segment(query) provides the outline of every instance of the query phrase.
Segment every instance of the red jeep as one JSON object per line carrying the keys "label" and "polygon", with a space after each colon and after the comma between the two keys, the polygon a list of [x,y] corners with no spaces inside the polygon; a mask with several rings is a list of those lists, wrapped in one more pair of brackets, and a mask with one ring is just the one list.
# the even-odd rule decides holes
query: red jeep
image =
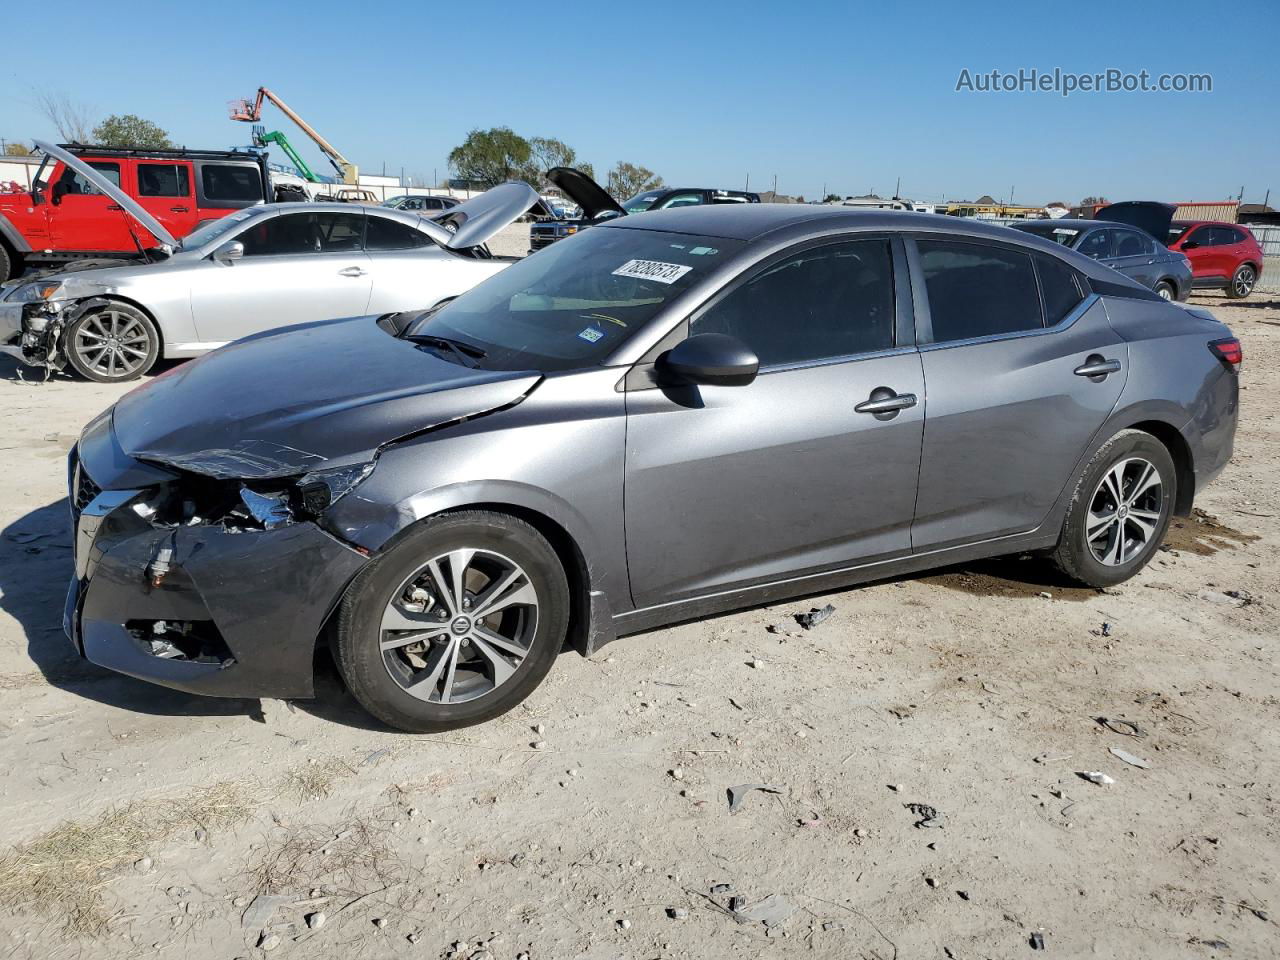
{"label": "red jeep", "polygon": [[[46,155],[30,192],[0,193],[0,282],[21,274],[25,268],[99,257],[130,259],[140,257],[139,247],[154,247],[160,242],[141,229],[111,200],[59,160]],[[63,148],[83,159],[138,202],[178,239],[203,223],[242,208],[262,203],[270,197],[270,183],[265,156],[239,151],[132,150],[70,145]]]}
{"label": "red jeep", "polygon": [[1248,297],[1262,273],[1263,252],[1257,240],[1249,229],[1239,224],[1213,221],[1175,221],[1170,224],[1167,244],[1170,249],[1183,253],[1190,260],[1193,271],[1193,287],[1222,289],[1228,298],[1239,299]]}

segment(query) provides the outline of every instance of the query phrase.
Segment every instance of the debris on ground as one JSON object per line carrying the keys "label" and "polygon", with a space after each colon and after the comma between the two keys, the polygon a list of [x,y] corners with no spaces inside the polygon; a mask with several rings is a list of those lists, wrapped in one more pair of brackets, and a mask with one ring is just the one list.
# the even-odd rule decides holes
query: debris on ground
{"label": "debris on ground", "polygon": [[1112,755],[1124,762],[1135,767],[1146,769],[1150,768],[1150,763],[1145,760],[1119,748],[1112,747],[1108,749]]}
{"label": "debris on ground", "polygon": [[887,708],[889,713],[901,720],[908,719],[913,715],[917,705],[911,704],[906,706],[898,705]]}
{"label": "debris on ground", "polygon": [[919,818],[913,825],[917,828],[941,828],[943,824],[943,818],[936,808],[926,804],[912,802],[902,805]]}
{"label": "debris on ground", "polygon": [[1138,738],[1142,738],[1146,736],[1145,732],[1136,723],[1127,720],[1110,718],[1103,716],[1094,717],[1096,722],[1112,732],[1120,735]]}
{"label": "debris on ground", "polygon": [[374,765],[379,761],[389,755],[391,751],[390,748],[382,748],[369,753],[361,762],[361,766],[369,766]]}
{"label": "debris on ground", "polygon": [[680,907],[669,907],[666,912],[671,919],[678,920],[684,920],[688,918],[689,912],[686,908]]}
{"label": "debris on ground", "polygon": [[1192,944],[1197,944],[1208,947],[1215,950],[1230,950],[1230,945],[1226,941],[1220,938],[1202,939],[1195,937],[1191,937],[1188,942]]}
{"label": "debris on ground", "polygon": [[766,784],[742,784],[726,788],[729,805],[729,813],[734,814],[738,811],[747,794],[756,791],[774,794],[779,794],[783,792],[782,788]]}
{"label": "debris on ground", "polygon": [[1030,945],[1033,950],[1045,950],[1045,942],[1043,934],[1039,932],[1033,932],[1030,936]]}
{"label": "debris on ground", "polygon": [[1110,785],[1116,782],[1113,778],[1103,772],[1095,771],[1081,771],[1076,773],[1079,777],[1097,785]]}
{"label": "debris on ground", "polygon": [[753,904],[747,905],[741,902],[743,898],[733,898],[737,905],[731,904],[730,911],[738,921],[743,923],[760,922],[766,927],[775,927],[783,923],[796,909],[784,898],[777,894],[771,894]]}
{"label": "debris on ground", "polygon": [[718,883],[711,886],[709,892],[714,895],[731,893],[733,890],[733,883],[723,882],[725,883]]}
{"label": "debris on ground", "polygon": [[831,603],[819,608],[813,608],[809,611],[795,616],[796,622],[806,630],[810,630],[818,626],[835,613],[836,608]]}
{"label": "debris on ground", "polygon": [[242,916],[242,928],[248,931],[265,933],[265,929],[271,921],[272,916],[278,907],[298,899],[295,894],[260,894],[255,896]]}

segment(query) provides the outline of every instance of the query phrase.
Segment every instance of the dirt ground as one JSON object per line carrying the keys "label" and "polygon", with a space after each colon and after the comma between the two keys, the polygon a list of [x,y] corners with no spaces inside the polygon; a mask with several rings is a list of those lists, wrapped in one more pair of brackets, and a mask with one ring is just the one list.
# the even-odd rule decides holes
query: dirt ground
{"label": "dirt ground", "polygon": [[[0,955],[9,958],[468,957],[474,960],[718,957],[997,958],[1029,956],[1041,937],[1046,956],[1264,958],[1280,954],[1280,686],[1277,681],[1280,298],[1266,295],[1233,307],[1218,296],[1200,296],[1244,341],[1243,410],[1234,463],[1198,500],[1196,518],[1177,521],[1163,553],[1131,583],[1102,592],[1065,586],[1037,561],[1017,558],[976,564],[678,626],[617,642],[589,660],[565,653],[543,687],[514,713],[481,727],[441,736],[404,736],[371,723],[326,669],[317,701],[290,704],[193,698],[101,671],[75,658],[58,622],[70,566],[62,460],[84,423],[125,391],[64,378],[33,386],[0,360],[0,438],[5,478],[0,508],[0,763]],[[783,637],[765,629],[788,614],[831,602],[836,614],[805,636]],[[748,792],[731,815],[726,788],[747,783],[772,788]],[[1102,771],[1116,782],[1097,786],[1077,773]],[[1114,749],[1148,763],[1132,767]]]}

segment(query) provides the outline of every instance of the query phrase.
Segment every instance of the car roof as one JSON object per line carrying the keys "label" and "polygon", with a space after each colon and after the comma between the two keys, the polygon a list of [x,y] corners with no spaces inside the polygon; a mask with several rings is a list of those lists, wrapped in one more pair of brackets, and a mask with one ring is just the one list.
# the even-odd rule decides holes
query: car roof
{"label": "car roof", "polygon": [[1092,227],[1115,226],[1128,226],[1117,222],[1098,220],[1071,218],[1038,218],[1036,219],[1025,219],[1008,225],[1016,228],[1027,225],[1061,226],[1081,230]]}
{"label": "car roof", "polygon": [[1176,220],[1171,222],[1171,226],[1175,226],[1183,228],[1187,228],[1199,226],[1218,226],[1239,228],[1245,225],[1223,221],[1209,220]]}

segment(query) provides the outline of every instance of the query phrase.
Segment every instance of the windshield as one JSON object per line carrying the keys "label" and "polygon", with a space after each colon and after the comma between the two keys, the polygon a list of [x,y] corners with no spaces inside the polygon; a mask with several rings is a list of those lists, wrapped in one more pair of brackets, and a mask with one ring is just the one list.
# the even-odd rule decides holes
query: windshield
{"label": "windshield", "polygon": [[476,357],[476,365],[484,369],[554,371],[595,366],[625,342],[671,300],[743,247],[743,241],[639,230],[602,228],[590,230],[559,242],[519,262],[415,322],[404,335],[408,338],[429,337],[455,342]]}
{"label": "windshield", "polygon": [[629,214],[642,212],[650,208],[662,191],[656,190],[642,193],[635,196],[623,204],[623,209]]}
{"label": "windshield", "polygon": [[254,215],[252,212],[242,212],[228,215],[206,223],[181,240],[180,249],[189,251],[197,249],[232,230]]}
{"label": "windshield", "polygon": [[1051,220],[1043,222],[1011,224],[1015,229],[1037,235],[1068,247],[1072,246],[1080,233],[1078,229],[1067,227],[1055,226]]}

